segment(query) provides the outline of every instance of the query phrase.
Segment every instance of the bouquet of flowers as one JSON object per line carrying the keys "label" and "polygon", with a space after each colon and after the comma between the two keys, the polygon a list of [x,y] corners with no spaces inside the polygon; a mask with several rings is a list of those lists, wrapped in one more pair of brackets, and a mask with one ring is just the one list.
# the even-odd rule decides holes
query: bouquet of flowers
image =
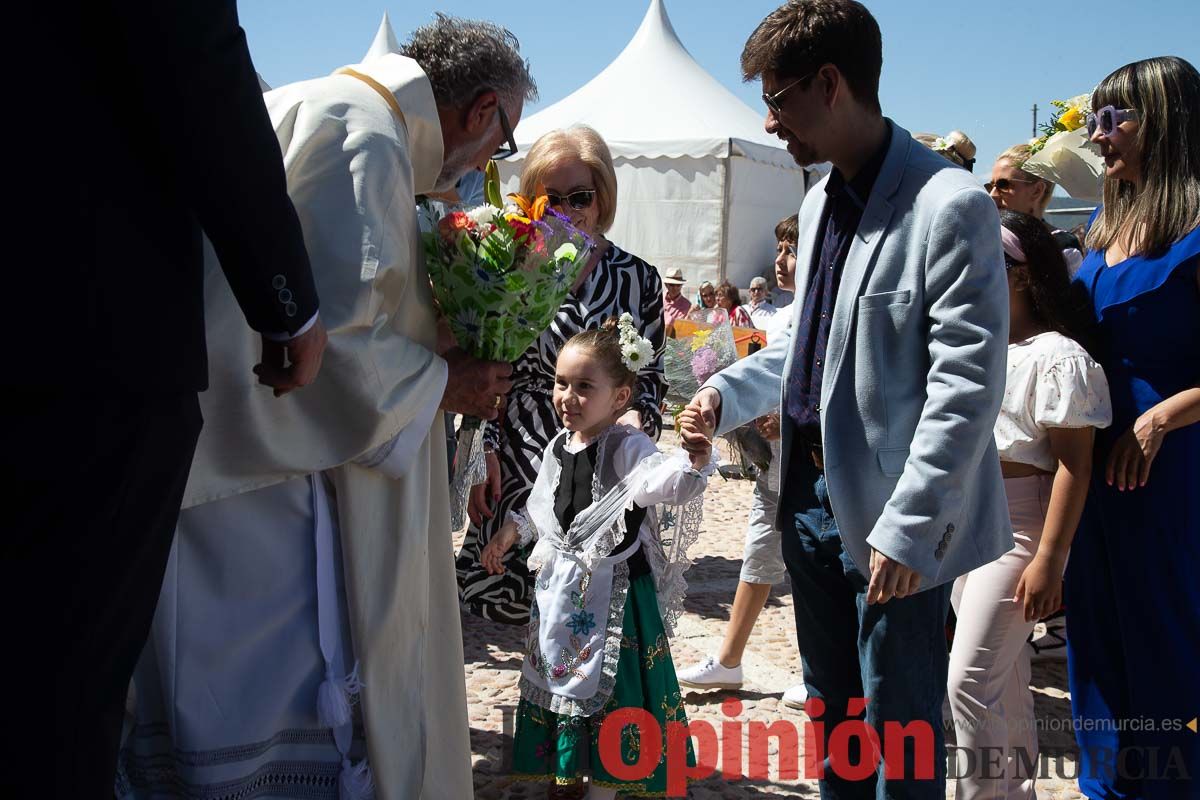
{"label": "bouquet of flowers", "polygon": [[[676,416],[709,378],[738,359],[738,354],[731,324],[726,321],[712,328],[700,329],[688,337],[667,340],[664,356],[664,371],[668,386],[666,397],[668,403],[673,405]],[[732,471],[722,468],[722,476],[754,478],[770,464],[771,455],[769,446],[752,423],[725,434],[735,461],[740,464],[740,470],[735,466]]]}
{"label": "bouquet of flowers", "polygon": [[[529,198],[509,194],[510,204],[501,202],[498,173],[493,162],[489,164],[485,186],[485,204],[466,211],[455,211],[437,220],[423,237],[426,262],[435,298],[460,347],[476,358],[510,362],[516,360],[549,325],[594,248],[592,240],[549,207],[546,197]],[[457,530],[464,522],[467,491],[487,476],[482,451],[482,427],[479,418],[465,417],[456,457],[452,488],[452,522]]]}
{"label": "bouquet of flowers", "polygon": [[1104,167],[1103,161],[1097,149],[1088,139],[1085,126],[1087,116],[1090,112],[1090,94],[1083,94],[1068,100],[1056,100],[1051,103],[1057,110],[1049,122],[1041,126],[1043,135],[1030,141],[1031,156],[1022,168],[1029,173],[1058,184],[1074,198],[1097,201],[1101,199]]}
{"label": "bouquet of flowers", "polygon": [[664,371],[668,386],[666,396],[668,402],[686,404],[712,375],[736,361],[738,356],[731,326],[726,322],[711,328],[698,330],[691,336],[675,339],[667,339],[664,357]]}

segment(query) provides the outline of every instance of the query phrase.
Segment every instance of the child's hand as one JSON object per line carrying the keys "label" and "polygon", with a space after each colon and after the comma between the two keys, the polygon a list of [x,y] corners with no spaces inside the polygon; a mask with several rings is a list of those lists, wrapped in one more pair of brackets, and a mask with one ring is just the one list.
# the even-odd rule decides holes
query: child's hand
{"label": "child's hand", "polygon": [[490,575],[498,575],[506,572],[502,562],[505,555],[519,539],[519,535],[516,524],[510,520],[504,524],[488,542],[481,555],[481,563]]}
{"label": "child's hand", "polygon": [[702,413],[697,409],[689,407],[679,413],[678,420],[681,432],[692,434],[689,439],[694,441],[701,437],[709,440],[707,444],[711,447],[711,438],[713,434],[713,429],[705,423]]}
{"label": "child's hand", "polygon": [[1034,622],[1050,615],[1060,608],[1062,599],[1064,565],[1055,559],[1042,556],[1039,552],[1025,569],[1020,579],[1013,599],[1018,605],[1023,605],[1025,622]]}
{"label": "child's hand", "polygon": [[758,431],[763,438],[769,441],[778,441],[781,437],[781,421],[778,413],[773,412],[757,419],[756,424]]}
{"label": "child's hand", "polygon": [[695,409],[689,408],[681,412],[679,416],[681,433],[691,442],[687,448],[693,468],[699,469],[709,463],[711,456],[712,445],[711,441],[712,429],[704,423],[702,413]]}

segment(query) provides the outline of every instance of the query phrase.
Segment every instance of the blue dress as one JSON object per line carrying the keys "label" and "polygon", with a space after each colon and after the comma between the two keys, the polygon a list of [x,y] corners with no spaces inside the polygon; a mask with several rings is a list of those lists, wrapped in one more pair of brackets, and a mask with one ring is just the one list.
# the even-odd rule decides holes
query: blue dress
{"label": "blue dress", "polygon": [[[1200,423],[1178,429],[1165,436],[1144,488],[1121,492],[1105,483],[1104,470],[1113,444],[1145,411],[1174,394],[1200,384],[1200,227],[1155,259],[1137,255],[1110,267],[1102,250],[1089,253],[1074,278],[1087,288],[1100,329],[1101,351],[1098,355],[1109,381],[1113,410],[1113,426],[1098,432],[1091,491],[1070,555],[1066,581],[1069,674],[1077,739],[1081,749],[1079,783],[1088,798],[1161,798],[1200,797],[1200,736],[1182,726],[1200,713],[1200,582]],[[1148,730],[1141,720],[1153,720],[1155,730]]]}

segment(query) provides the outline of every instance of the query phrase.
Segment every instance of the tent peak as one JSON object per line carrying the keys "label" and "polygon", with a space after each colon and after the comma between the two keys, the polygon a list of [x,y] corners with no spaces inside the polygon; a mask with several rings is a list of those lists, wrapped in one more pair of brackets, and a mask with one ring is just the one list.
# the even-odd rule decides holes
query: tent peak
{"label": "tent peak", "polygon": [[401,48],[391,25],[388,14],[385,10],[380,26],[369,49],[361,62],[365,63],[392,53],[398,53]]}
{"label": "tent peak", "polygon": [[678,48],[686,53],[688,51],[678,36],[667,13],[664,0],[651,0],[640,26],[626,47],[626,51],[630,51],[645,48],[660,48],[664,45]]}

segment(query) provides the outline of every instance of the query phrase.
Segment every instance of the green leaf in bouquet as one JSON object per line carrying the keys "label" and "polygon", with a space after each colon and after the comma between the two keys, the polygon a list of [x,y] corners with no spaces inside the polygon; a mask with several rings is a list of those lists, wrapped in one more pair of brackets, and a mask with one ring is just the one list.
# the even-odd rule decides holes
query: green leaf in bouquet
{"label": "green leaf in bouquet", "polygon": [[513,253],[515,245],[512,239],[511,233],[506,231],[503,227],[497,227],[496,231],[484,238],[480,245],[488,261],[498,270],[506,270],[510,268],[513,262]]}
{"label": "green leaf in bouquet", "polygon": [[484,170],[485,177],[484,190],[484,199],[488,204],[498,208],[503,207],[503,199],[501,195],[500,180],[499,172],[497,163],[493,160],[489,160]]}

